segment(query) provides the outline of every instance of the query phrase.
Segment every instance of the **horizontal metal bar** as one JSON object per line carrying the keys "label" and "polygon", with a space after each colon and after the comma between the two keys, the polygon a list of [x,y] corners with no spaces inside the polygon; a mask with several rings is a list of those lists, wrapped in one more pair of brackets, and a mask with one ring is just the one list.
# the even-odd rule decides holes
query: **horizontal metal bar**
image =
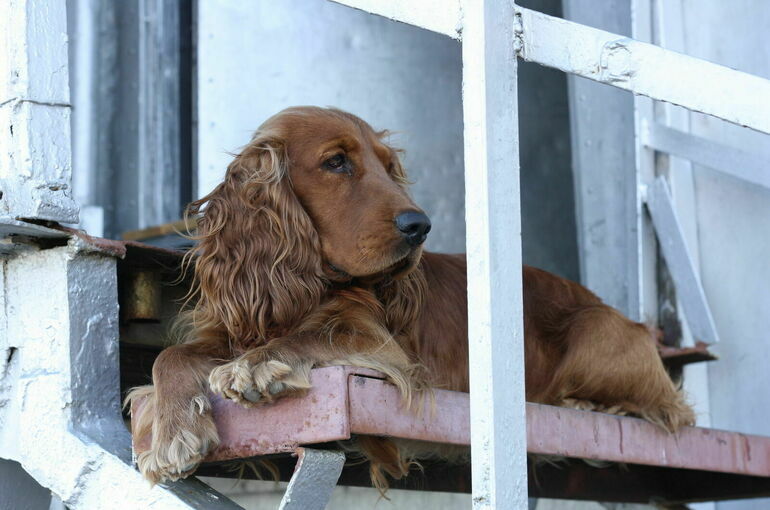
{"label": "horizontal metal bar", "polygon": [[770,134],[770,80],[765,79],[625,37],[519,7],[517,11],[519,29],[519,55],[524,59],[659,100],[682,106],[690,110],[711,115],[733,123]]}
{"label": "horizontal metal bar", "polygon": [[534,404],[527,405],[528,453],[542,454],[636,464],[763,476],[770,476],[770,438],[696,427],[685,427],[675,434],[669,434],[648,422],[640,419]]}
{"label": "horizontal metal bar", "polygon": [[417,440],[460,445],[468,445],[470,441],[470,419],[468,401],[468,394],[438,389],[434,390],[433,400],[436,408],[431,407],[431,399],[426,396],[418,419],[414,410],[403,409],[400,405],[401,397],[396,387],[381,380],[352,375],[350,380],[349,401],[351,416],[350,428],[352,433],[381,436],[385,435]]}
{"label": "horizontal metal bar", "polygon": [[664,125],[655,123],[650,128],[643,141],[646,146],[657,151],[684,158],[694,163],[711,168],[738,178],[766,188],[770,188],[770,158],[750,153],[668,127]]}
{"label": "horizontal metal bar", "polygon": [[663,177],[658,177],[647,191],[646,202],[660,247],[675,285],[677,296],[682,305],[686,319],[695,340],[711,344],[716,343],[719,339],[715,324],[696,270],[691,257],[680,226],[667,184]]}
{"label": "horizontal metal bar", "polygon": [[[205,461],[220,461],[291,451],[299,446],[347,439],[356,434],[368,434],[470,446],[469,394],[436,389],[434,410],[427,398],[422,413],[402,409],[400,396],[394,387],[369,370],[352,367],[327,367],[312,370],[313,387],[305,397],[282,399],[270,405],[247,409],[217,396],[212,397],[214,416],[220,436],[219,447]],[[530,403],[526,406],[527,451],[531,453],[676,468],[770,477],[770,438],[696,427],[686,427],[672,435],[649,422],[639,419]],[[149,441],[133,445],[137,453],[148,449]],[[131,410],[134,420],[142,413],[141,406]]]}
{"label": "horizontal metal bar", "polygon": [[[732,123],[770,134],[770,81],[759,77],[616,34],[523,8],[517,8],[518,51],[521,58],[646,96],[717,117]],[[409,0],[393,0],[386,2],[375,0],[333,0],[342,4],[459,39],[462,29],[462,20],[459,0],[414,2]]]}
{"label": "horizontal metal bar", "polygon": [[460,0],[422,0],[418,1],[410,0],[333,0],[334,2],[358,9],[370,13],[446,35],[458,40],[460,36],[460,23],[461,17]]}

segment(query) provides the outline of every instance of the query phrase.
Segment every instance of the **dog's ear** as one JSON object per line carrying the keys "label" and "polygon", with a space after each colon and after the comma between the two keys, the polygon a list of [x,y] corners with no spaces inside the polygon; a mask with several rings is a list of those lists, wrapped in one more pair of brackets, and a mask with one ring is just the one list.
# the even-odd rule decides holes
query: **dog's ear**
{"label": "dog's ear", "polygon": [[408,179],[406,171],[401,162],[401,157],[404,153],[405,150],[391,146],[387,141],[392,134],[389,130],[384,130],[376,133],[377,136],[383,144],[389,150],[391,158],[391,163],[388,169],[388,172],[392,179],[400,185],[405,188],[412,184]]}
{"label": "dog's ear", "polygon": [[314,226],[294,194],[289,179],[285,146],[279,138],[257,134],[247,148],[229,165],[224,181],[207,196],[191,204],[188,212],[192,214],[202,213],[198,226],[195,271],[198,299],[193,315],[196,330],[225,331],[231,342],[262,342],[286,333],[288,328],[299,323],[304,316],[319,304],[325,286],[321,268],[320,243]]}

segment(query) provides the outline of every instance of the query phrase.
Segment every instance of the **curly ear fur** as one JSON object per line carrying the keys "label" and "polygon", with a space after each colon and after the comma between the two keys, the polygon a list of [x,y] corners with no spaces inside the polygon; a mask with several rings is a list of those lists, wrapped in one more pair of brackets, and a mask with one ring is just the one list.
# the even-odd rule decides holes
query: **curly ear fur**
{"label": "curly ear fur", "polygon": [[393,164],[388,170],[388,172],[394,182],[398,183],[405,191],[412,182],[409,180],[405,169],[401,163],[399,155],[404,153],[403,149],[397,148],[382,140],[388,138],[394,133],[388,130],[383,130],[375,133],[380,140],[390,151],[392,155]]}
{"label": "curly ear fur", "polygon": [[282,335],[300,323],[303,317],[319,305],[325,286],[321,267],[320,242],[312,222],[294,195],[288,173],[285,147],[279,137],[260,131],[228,167],[224,181],[206,196],[190,204],[188,214],[203,213],[198,223],[195,270],[198,300],[192,314],[197,336],[220,335],[223,329],[234,347],[252,346]]}

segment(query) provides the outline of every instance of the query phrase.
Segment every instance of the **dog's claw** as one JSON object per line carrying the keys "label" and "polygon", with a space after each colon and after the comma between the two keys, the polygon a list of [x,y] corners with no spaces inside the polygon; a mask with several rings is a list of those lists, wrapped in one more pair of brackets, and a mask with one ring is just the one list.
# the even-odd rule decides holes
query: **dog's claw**
{"label": "dog's claw", "polygon": [[242,394],[244,399],[248,400],[250,402],[255,403],[259,402],[262,397],[262,395],[255,389],[251,389],[246,391]]}

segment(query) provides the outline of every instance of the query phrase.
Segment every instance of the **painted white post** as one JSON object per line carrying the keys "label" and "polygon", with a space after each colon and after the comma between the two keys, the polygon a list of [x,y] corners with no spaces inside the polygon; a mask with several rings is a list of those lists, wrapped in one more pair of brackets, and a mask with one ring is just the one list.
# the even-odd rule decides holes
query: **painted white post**
{"label": "painted white post", "polygon": [[0,1],[0,134],[0,221],[24,218],[78,222],[78,208],[72,197],[71,189],[70,140],[70,116],[66,19],[66,5],[64,0],[40,2],[31,0]]}
{"label": "painted white post", "polygon": [[517,75],[515,19],[513,2],[469,0],[463,3],[463,99],[465,134],[466,235],[468,270],[469,329],[473,506],[477,509],[522,509],[527,507],[526,427],[524,383],[520,213],[517,95]]}
{"label": "painted white post", "polygon": [[[644,145],[644,138],[655,118],[654,101],[649,97],[638,95],[634,97],[634,106],[636,182],[636,194],[634,198],[636,215],[634,219],[637,238],[636,266],[638,279],[637,292],[637,308],[632,311],[631,318],[648,323],[658,323],[658,317],[657,242],[651,221],[644,213],[644,189],[653,183],[656,175],[655,152]],[[652,43],[652,12],[650,0],[631,0],[632,32],[633,37],[645,43]],[[613,71],[613,75],[622,75],[624,71]],[[635,66],[626,66],[631,70]]]}

